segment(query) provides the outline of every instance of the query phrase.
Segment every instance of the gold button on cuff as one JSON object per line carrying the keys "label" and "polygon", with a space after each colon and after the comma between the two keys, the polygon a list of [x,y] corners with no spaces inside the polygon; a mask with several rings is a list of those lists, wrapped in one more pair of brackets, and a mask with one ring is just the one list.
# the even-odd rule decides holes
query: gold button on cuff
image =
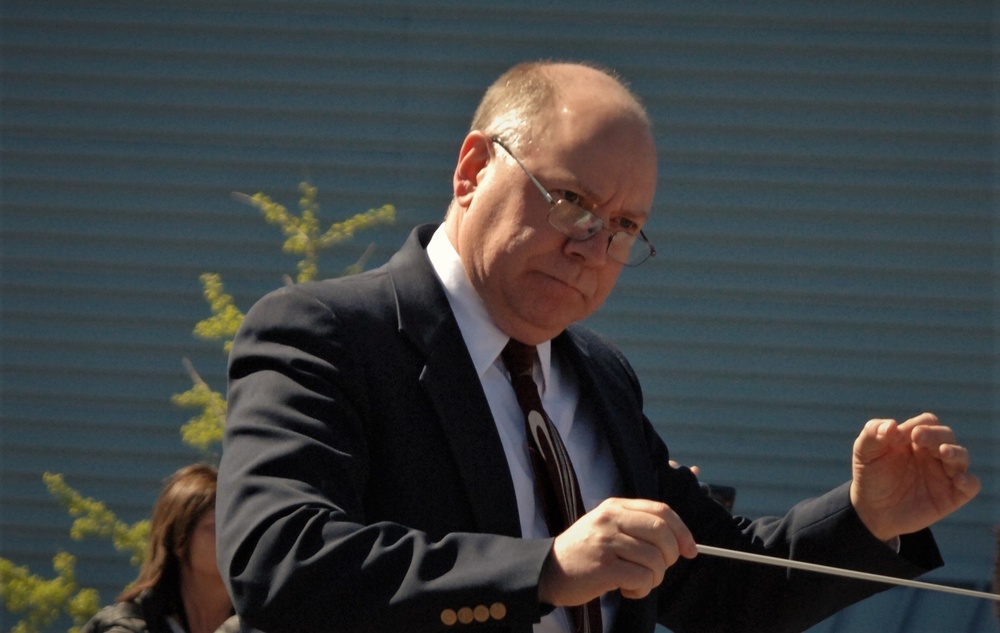
{"label": "gold button on cuff", "polygon": [[446,609],[441,612],[440,618],[443,623],[447,626],[452,626],[457,623],[458,617],[455,611],[451,609]]}
{"label": "gold button on cuff", "polygon": [[489,620],[490,616],[490,612],[488,608],[484,605],[477,605],[473,611],[473,616],[476,621],[480,623],[483,623]]}
{"label": "gold button on cuff", "polygon": [[501,620],[505,617],[507,612],[504,603],[496,602],[491,605],[489,609],[490,614],[494,620]]}
{"label": "gold button on cuff", "polygon": [[463,624],[470,624],[473,620],[473,610],[468,607],[462,607],[458,612],[457,616],[459,621]]}

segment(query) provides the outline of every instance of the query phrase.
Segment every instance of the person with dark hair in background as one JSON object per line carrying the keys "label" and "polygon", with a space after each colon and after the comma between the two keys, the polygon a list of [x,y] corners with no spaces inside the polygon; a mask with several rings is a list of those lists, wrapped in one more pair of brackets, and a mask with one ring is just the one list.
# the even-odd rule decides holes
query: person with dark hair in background
{"label": "person with dark hair in background", "polygon": [[233,344],[229,366],[229,406],[219,479],[219,563],[244,625],[267,631],[403,632],[473,630],[528,632],[651,633],[658,622],[679,633],[800,631],[883,586],[698,554],[697,543],[911,578],[942,563],[928,527],[972,499],[981,487],[952,431],[929,412],[900,423],[890,419],[869,420],[854,443],[851,481],[778,517],[753,520],[733,516],[703,490],[691,469],[670,467],[668,448],[644,414],[640,380],[614,344],[577,323],[601,307],[625,267],[638,265],[656,253],[644,232],[657,182],[656,151],[646,110],[615,74],[585,63],[519,64],[488,88],[460,149],[452,178],[452,200],[442,225],[419,226],[385,266],[359,275],[287,287],[266,296],[249,311]]}
{"label": "person with dark hair in background", "polygon": [[180,469],[168,479],[154,506],[147,557],[136,580],[118,596],[116,604],[104,607],[81,629],[80,633],[237,633],[239,624],[216,564],[215,508],[217,484],[217,469],[207,464],[193,464]]}

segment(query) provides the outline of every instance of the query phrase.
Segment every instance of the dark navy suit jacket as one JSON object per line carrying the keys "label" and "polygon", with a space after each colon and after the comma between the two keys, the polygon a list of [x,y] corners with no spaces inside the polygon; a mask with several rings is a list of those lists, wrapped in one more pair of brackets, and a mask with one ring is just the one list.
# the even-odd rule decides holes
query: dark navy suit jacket
{"label": "dark navy suit jacket", "polygon": [[[382,268],[351,277],[283,288],[265,297],[249,311],[231,351],[228,421],[221,464],[217,507],[219,564],[244,623],[270,631],[452,631],[462,629],[527,632],[548,607],[537,600],[537,581],[552,539],[521,539],[513,484],[489,406],[449,305],[424,250],[435,226],[417,228],[402,249]],[[594,411],[621,473],[627,496],[664,500],[684,519],[698,542],[902,576],[914,576],[942,563],[929,532],[904,537],[900,556],[870,535],[850,507],[846,485],[792,509],[786,516],[755,521],[734,517],[706,496],[688,468],[670,468],[668,450],[643,413],[641,387],[629,364],[614,346],[586,328],[574,325],[553,341],[553,350],[578,373],[584,405]],[[675,631],[798,631],[884,586],[701,556],[672,566],[659,590],[642,600],[622,600],[615,632],[650,633],[658,620]]]}

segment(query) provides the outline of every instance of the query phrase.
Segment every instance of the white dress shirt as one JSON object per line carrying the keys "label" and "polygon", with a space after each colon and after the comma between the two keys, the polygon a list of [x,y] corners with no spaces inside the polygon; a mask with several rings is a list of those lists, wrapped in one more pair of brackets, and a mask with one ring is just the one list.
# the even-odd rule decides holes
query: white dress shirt
{"label": "white dress shirt", "polygon": [[[426,248],[431,263],[444,288],[450,305],[481,381],[499,433],[514,485],[522,534],[526,538],[544,538],[549,536],[543,512],[534,492],[534,475],[528,454],[524,418],[500,355],[509,338],[492,321],[483,302],[469,280],[458,255],[443,229],[439,227]],[[595,428],[595,422],[586,411],[578,411],[579,385],[571,367],[552,356],[550,341],[537,345],[539,361],[535,364],[534,373],[545,410],[560,433],[573,463],[586,466],[575,468],[585,508],[590,511],[606,498],[620,494],[621,488],[619,475],[609,448]],[[572,629],[566,610],[556,609],[534,626],[534,633],[571,633]],[[605,632],[609,630],[618,606],[617,596],[602,596],[602,613]]]}

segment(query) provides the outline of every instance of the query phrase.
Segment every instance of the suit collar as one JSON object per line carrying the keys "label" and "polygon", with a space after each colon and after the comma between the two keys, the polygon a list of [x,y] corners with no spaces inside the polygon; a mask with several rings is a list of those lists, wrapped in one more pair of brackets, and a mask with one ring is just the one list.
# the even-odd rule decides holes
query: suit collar
{"label": "suit collar", "polygon": [[413,230],[401,249],[391,257],[387,265],[393,285],[396,302],[399,331],[408,337],[426,356],[435,347],[439,337],[449,335],[454,322],[443,290],[435,275],[424,250],[435,229],[436,225],[422,225]]}

